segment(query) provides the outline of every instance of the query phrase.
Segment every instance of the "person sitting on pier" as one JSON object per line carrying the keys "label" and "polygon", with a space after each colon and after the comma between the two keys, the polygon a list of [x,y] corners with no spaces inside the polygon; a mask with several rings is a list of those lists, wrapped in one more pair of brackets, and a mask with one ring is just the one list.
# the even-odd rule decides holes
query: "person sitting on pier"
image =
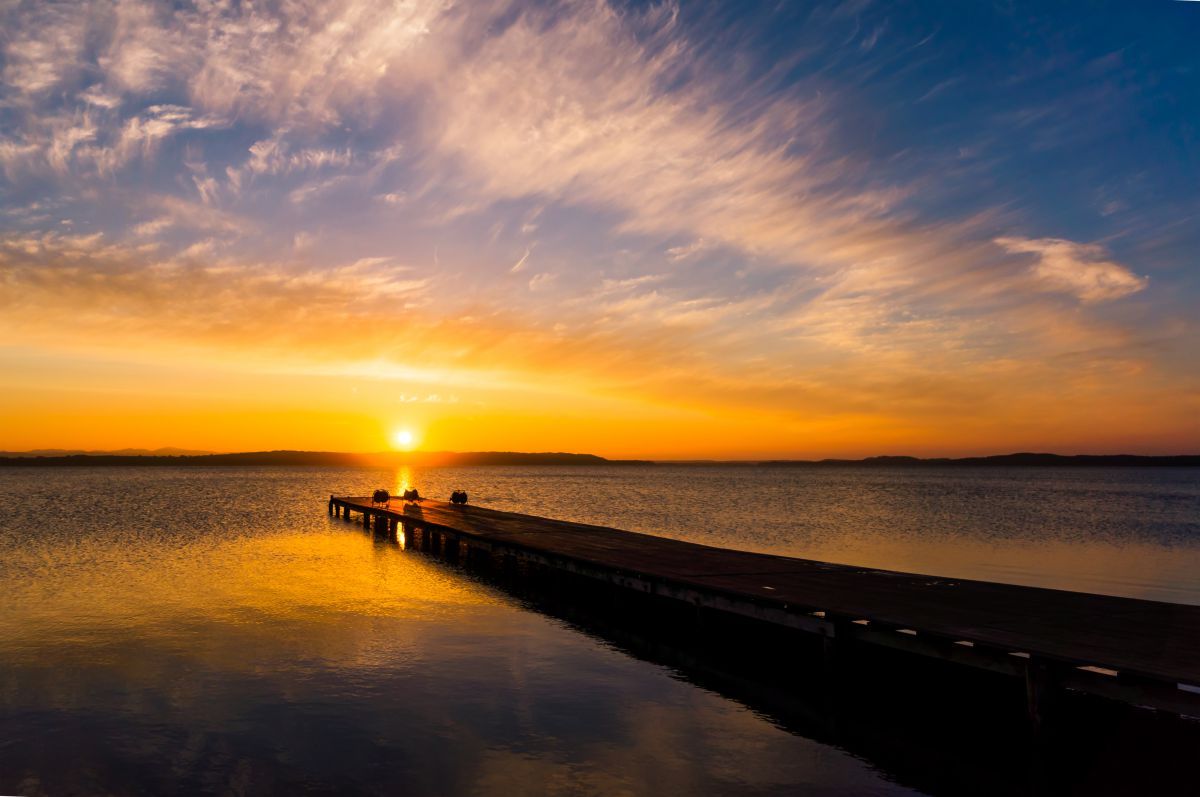
{"label": "person sitting on pier", "polygon": [[468,493],[464,490],[454,490],[450,497],[450,503],[458,505],[465,505],[468,501]]}
{"label": "person sitting on pier", "polygon": [[410,503],[419,503],[422,499],[416,487],[411,489],[408,489],[403,492],[403,500]]}

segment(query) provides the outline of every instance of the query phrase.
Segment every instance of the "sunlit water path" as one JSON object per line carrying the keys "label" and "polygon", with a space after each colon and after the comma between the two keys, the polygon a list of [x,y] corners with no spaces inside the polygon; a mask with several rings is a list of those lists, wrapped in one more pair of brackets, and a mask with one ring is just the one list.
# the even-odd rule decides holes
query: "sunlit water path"
{"label": "sunlit water path", "polygon": [[189,793],[521,794],[525,793],[732,794],[742,793],[881,794],[905,790],[846,752],[788,733],[745,707],[686,682],[668,669],[638,660],[451,568],[376,540],[324,514],[327,495],[414,484],[435,497],[460,487],[488,506],[667,534],[714,544],[864,564],[1200,603],[1200,473],[1180,470],[798,471],[737,468],[490,468],[387,471],[322,469],[37,469],[0,471],[0,794]]}

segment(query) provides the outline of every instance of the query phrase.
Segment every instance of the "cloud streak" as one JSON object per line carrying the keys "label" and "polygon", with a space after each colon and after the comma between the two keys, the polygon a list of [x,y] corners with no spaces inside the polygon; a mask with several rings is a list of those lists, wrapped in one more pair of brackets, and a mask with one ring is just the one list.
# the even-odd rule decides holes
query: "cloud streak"
{"label": "cloud streak", "polygon": [[[331,358],[507,369],[532,383],[548,362],[579,389],[641,396],[651,403],[796,417],[934,417],[1007,384],[1073,389],[1118,363],[1150,374],[1193,328],[1186,320],[1147,312],[1161,279],[1119,237],[1078,236],[1002,202],[946,209],[947,176],[905,171],[905,153],[879,153],[847,123],[875,112],[834,67],[847,58],[876,75],[901,32],[879,19],[847,39],[834,16],[814,13],[777,69],[750,70],[745,43],[730,37],[730,58],[698,38],[684,8],[668,2],[634,10],[604,2],[296,2],[279,5],[171,4],[119,0],[109,5],[50,3],[5,6],[0,121],[0,167],[13,197],[13,229],[0,239],[0,294],[10,335],[119,347],[158,328],[154,344],[262,351],[326,367]],[[959,95],[962,78],[943,74],[920,83],[912,102],[931,108]],[[987,143],[953,141],[955,163]],[[1040,124],[1027,110],[1008,114],[1023,130]],[[704,386],[702,401],[680,386]]]}

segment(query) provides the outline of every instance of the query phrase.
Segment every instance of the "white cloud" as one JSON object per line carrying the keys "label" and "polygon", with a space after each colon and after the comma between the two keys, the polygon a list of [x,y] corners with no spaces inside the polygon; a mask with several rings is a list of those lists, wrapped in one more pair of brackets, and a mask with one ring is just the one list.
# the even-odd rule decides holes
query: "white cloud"
{"label": "white cloud", "polygon": [[690,244],[668,248],[666,252],[668,259],[672,262],[677,262],[688,259],[692,256],[700,253],[712,248],[703,238],[696,240]]}
{"label": "white cloud", "polygon": [[112,8],[112,34],[105,50],[97,59],[99,65],[104,71],[107,82],[123,92],[146,94],[160,89],[189,69],[189,63],[194,57],[194,48],[185,31],[172,24],[172,10],[165,5],[137,0],[118,0]]}
{"label": "white cloud", "polygon": [[137,224],[130,230],[134,235],[140,237],[153,237],[175,225],[174,221],[169,217],[164,216]]}
{"label": "white cloud", "polygon": [[10,4],[0,11],[0,20],[8,33],[4,47],[4,69],[2,75],[4,85],[29,100],[32,96],[45,93],[74,78],[83,68],[82,58],[87,28],[87,16],[82,9],[72,4],[33,3],[24,5]]}
{"label": "white cloud", "polygon": [[533,245],[527,247],[524,253],[510,269],[510,273],[516,273],[522,270],[529,258],[533,249]]}
{"label": "white cloud", "polygon": [[121,98],[115,94],[111,94],[106,92],[101,84],[95,84],[77,95],[79,100],[86,104],[107,110],[112,110],[120,106],[121,102]]}
{"label": "white cloud", "polygon": [[260,140],[249,147],[250,156],[243,168],[248,172],[255,175],[288,173],[294,171],[346,166],[354,160],[350,149],[316,148],[302,148],[292,151],[289,144],[280,133],[270,139]]}
{"label": "white cloud", "polygon": [[1104,247],[1096,245],[1083,244],[1061,239],[1032,239],[1005,237],[996,239],[996,243],[1010,253],[1031,254],[1036,258],[1030,270],[1047,289],[1073,294],[1085,302],[1097,302],[1117,299],[1144,290],[1149,279],[1137,275],[1125,266],[1109,259]]}
{"label": "white cloud", "polygon": [[528,281],[528,287],[530,291],[537,292],[548,290],[557,282],[558,275],[544,272],[535,275]]}

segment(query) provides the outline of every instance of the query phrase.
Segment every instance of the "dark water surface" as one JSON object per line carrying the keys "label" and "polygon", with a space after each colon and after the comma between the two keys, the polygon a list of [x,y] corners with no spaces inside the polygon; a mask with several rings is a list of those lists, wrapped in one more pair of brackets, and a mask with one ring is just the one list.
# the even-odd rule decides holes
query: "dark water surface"
{"label": "dark water surface", "polygon": [[0,470],[0,794],[324,793],[403,794],[891,794],[909,791],[846,751],[793,734],[744,706],[694,684],[668,668],[638,659],[456,569],[373,538],[325,515],[327,496],[415,484],[435,498],[461,486],[487,506],[651,531],[708,543],[870,565],[1200,603],[1200,472],[1188,470],[803,471],[661,467],[653,468],[291,469],[81,468]]}

